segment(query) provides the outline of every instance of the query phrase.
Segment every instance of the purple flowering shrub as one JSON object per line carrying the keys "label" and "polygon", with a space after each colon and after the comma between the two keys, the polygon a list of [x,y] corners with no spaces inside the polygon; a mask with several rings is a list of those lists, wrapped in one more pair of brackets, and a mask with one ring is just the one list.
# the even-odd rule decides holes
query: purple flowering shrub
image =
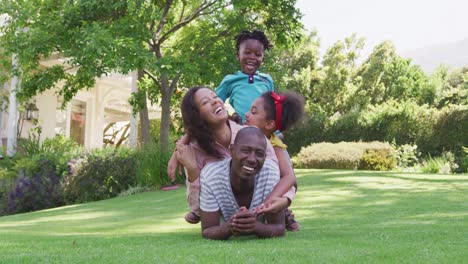
{"label": "purple flowering shrub", "polygon": [[50,208],[60,206],[64,204],[61,184],[60,183],[60,177],[56,170],[56,164],[45,156],[36,159],[37,167],[32,171],[26,174],[23,173],[22,175],[18,177],[14,185],[7,198],[7,203],[6,210],[8,214],[12,214],[32,211]]}

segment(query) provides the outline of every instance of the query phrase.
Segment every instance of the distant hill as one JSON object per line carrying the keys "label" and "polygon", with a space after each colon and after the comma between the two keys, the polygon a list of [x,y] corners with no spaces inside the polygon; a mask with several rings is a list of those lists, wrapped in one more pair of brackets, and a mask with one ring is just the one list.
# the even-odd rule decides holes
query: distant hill
{"label": "distant hill", "polygon": [[411,58],[413,63],[420,65],[425,72],[429,74],[433,72],[435,68],[441,64],[443,64],[451,68],[456,68],[464,66],[468,66],[468,37],[466,39],[452,43],[443,44],[431,46],[426,47],[401,53],[402,57]]}

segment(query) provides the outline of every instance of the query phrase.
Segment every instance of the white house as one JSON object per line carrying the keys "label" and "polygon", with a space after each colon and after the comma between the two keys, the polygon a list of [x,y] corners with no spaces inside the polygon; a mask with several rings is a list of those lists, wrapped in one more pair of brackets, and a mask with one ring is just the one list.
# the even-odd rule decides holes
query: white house
{"label": "white house", "polygon": [[[136,74],[124,75],[114,73],[107,76],[103,76],[97,79],[95,87],[85,90],[79,91],[65,109],[61,109],[62,101],[56,96],[56,92],[63,85],[59,83],[55,89],[49,90],[33,99],[33,108],[37,108],[37,120],[42,129],[41,140],[60,134],[64,135],[89,148],[101,148],[104,144],[105,138],[103,134],[105,128],[118,129],[130,123],[130,129],[126,131],[130,136],[131,145],[135,145],[137,137],[137,118],[131,116],[131,107],[128,102],[131,92],[136,90]],[[7,146],[12,144],[16,145],[16,137],[14,131],[21,131],[19,137],[27,138],[33,125],[32,120],[18,116],[16,101],[14,96],[11,92],[14,87],[20,86],[20,80],[13,77],[10,82],[0,85],[4,90],[11,91],[9,107],[2,106],[5,111],[0,111],[0,145]],[[43,68],[58,64],[64,64],[65,60],[59,55],[54,55],[49,58],[43,59],[40,63]],[[160,111],[159,107],[148,104],[149,119],[160,118]],[[0,27],[4,25],[7,17],[0,14]],[[10,144],[6,143],[10,137]],[[9,116],[9,112],[14,113]]]}
{"label": "white house", "polygon": [[[37,96],[33,101],[37,109],[37,125],[41,126],[42,131],[41,136],[41,140],[60,134],[72,139],[84,146],[88,148],[99,148],[103,146],[105,141],[104,128],[110,128],[107,132],[112,132],[130,124],[133,119],[131,128],[125,132],[136,141],[137,130],[136,119],[132,117],[131,112],[132,109],[128,102],[132,90],[136,89],[136,74],[123,75],[116,73],[96,78],[96,85],[88,90],[79,91],[77,95],[67,105],[66,109],[61,109],[62,103],[61,99],[57,97],[56,92],[62,86],[60,82],[55,89],[49,90]],[[10,125],[8,119],[8,108],[3,114],[2,112],[0,135],[3,144],[6,146],[8,135],[8,129]],[[18,123],[21,132],[20,137],[27,138],[30,130],[33,126],[33,120],[27,120],[23,114]],[[45,59],[41,61],[41,66],[48,67],[65,61],[58,56],[52,56],[52,58]],[[149,105],[149,111],[150,119],[160,118],[160,108]],[[4,89],[11,89],[11,83],[4,84]],[[122,131],[118,137],[121,137]]]}

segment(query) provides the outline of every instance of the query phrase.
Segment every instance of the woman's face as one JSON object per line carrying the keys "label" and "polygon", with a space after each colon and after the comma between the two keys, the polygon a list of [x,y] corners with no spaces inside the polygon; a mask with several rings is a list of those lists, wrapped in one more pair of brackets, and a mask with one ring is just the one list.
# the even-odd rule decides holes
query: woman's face
{"label": "woman's face", "polygon": [[273,121],[274,124],[274,120],[268,120],[264,105],[264,100],[261,96],[255,100],[251,106],[250,111],[245,114],[245,118],[246,120],[244,124],[246,125],[250,125],[255,126],[262,130],[266,135],[268,133],[267,132],[270,128]]}
{"label": "woman's face", "polygon": [[228,114],[224,107],[223,101],[217,96],[215,92],[207,88],[202,88],[197,91],[194,96],[195,105],[196,105],[200,113],[200,117],[204,120],[209,124],[219,124],[220,122],[224,122],[228,119]]}

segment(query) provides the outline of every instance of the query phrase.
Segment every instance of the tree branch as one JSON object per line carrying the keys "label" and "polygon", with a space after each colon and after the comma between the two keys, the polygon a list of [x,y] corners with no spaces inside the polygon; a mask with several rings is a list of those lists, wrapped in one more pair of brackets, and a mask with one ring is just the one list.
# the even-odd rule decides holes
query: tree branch
{"label": "tree branch", "polygon": [[149,76],[155,83],[159,83],[159,81],[157,77],[152,73],[149,71],[145,69],[142,71]]}
{"label": "tree branch", "polygon": [[173,0],[167,0],[165,4],[165,5],[162,16],[160,20],[160,22],[155,33],[154,32],[153,40],[155,44],[159,44],[159,38],[162,32],[162,30],[166,22],[166,19],[169,12],[170,7],[172,4]]}
{"label": "tree branch", "polygon": [[[189,23],[195,19],[201,16],[206,14],[210,14],[218,10],[218,9],[215,9],[209,12],[205,13],[202,12],[206,10],[212,6],[218,1],[216,0],[213,1],[208,3],[205,1],[199,6],[182,21],[181,21],[174,26],[162,36],[159,40],[159,44],[163,43],[170,35]],[[222,9],[230,5],[232,3],[228,3],[228,4],[221,6],[219,9]]]}
{"label": "tree branch", "polygon": [[179,19],[179,23],[181,22],[184,16],[186,4],[184,1],[183,4]]}
{"label": "tree branch", "polygon": [[182,74],[182,71],[179,71],[175,77],[173,79],[171,83],[170,90],[173,91],[175,90],[175,86],[176,87],[179,80]]}

